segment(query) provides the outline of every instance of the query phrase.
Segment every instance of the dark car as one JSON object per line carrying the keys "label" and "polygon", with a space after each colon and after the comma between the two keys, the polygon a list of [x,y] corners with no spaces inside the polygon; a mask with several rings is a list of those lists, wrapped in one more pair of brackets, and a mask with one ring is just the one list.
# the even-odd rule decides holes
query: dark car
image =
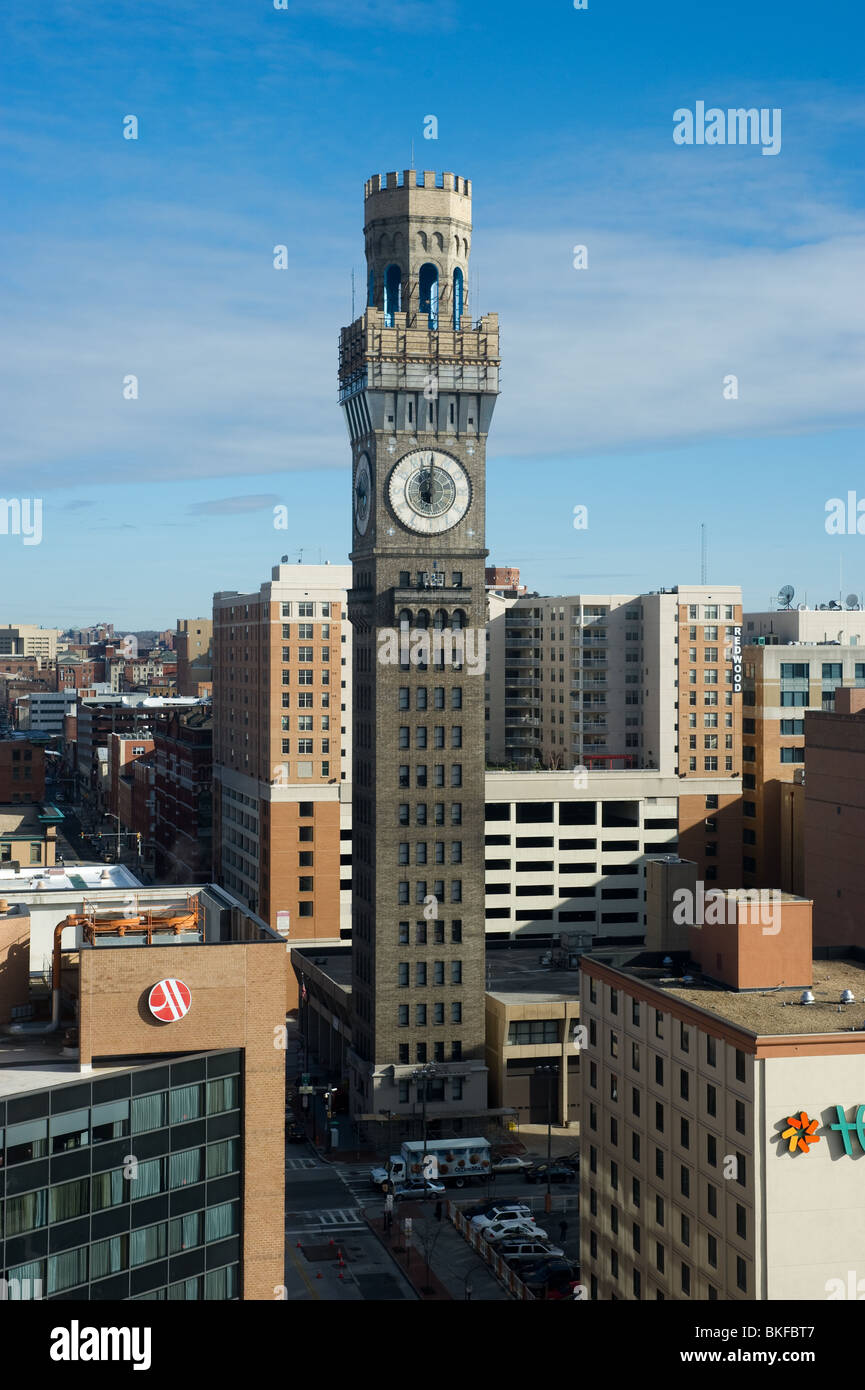
{"label": "dark car", "polygon": [[577,1282],[579,1277],[579,1267],[569,1260],[558,1258],[550,1258],[535,1262],[530,1266],[525,1267],[521,1273],[521,1279],[533,1293],[544,1292],[554,1288],[566,1287]]}
{"label": "dark car", "polygon": [[526,1171],[525,1175],[527,1182],[546,1182],[548,1178],[550,1182],[573,1182],[577,1176],[576,1170],[562,1163],[554,1162],[550,1164],[542,1163]]}
{"label": "dark car", "polygon": [[288,1143],[298,1143],[305,1142],[307,1137],[303,1128],[295,1121],[286,1118],[285,1127],[285,1138]]}
{"label": "dark car", "polygon": [[463,1216],[466,1220],[470,1221],[476,1216],[485,1215],[494,1208],[501,1206],[503,1203],[503,1198],[498,1198],[475,1204],[460,1209]]}

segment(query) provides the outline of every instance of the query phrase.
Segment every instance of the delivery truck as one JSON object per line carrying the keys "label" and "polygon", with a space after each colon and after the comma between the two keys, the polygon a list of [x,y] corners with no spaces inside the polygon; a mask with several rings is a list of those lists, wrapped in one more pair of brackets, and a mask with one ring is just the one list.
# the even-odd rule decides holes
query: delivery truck
{"label": "delivery truck", "polygon": [[402,1143],[399,1154],[391,1155],[384,1165],[370,1169],[371,1183],[385,1190],[393,1183],[409,1183],[425,1179],[441,1182],[449,1186],[461,1187],[488,1176],[491,1168],[490,1147],[488,1141],[482,1138],[459,1138],[441,1140],[409,1141]]}

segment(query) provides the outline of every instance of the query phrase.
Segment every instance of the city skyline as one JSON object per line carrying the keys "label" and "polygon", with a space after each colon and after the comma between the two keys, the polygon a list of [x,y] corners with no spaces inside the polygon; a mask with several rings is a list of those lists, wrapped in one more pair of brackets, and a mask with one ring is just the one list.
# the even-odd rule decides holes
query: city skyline
{"label": "city skyline", "polygon": [[[806,70],[798,30],[811,14],[802,3],[787,8],[783,28],[735,3],[708,42],[705,18],[652,13],[635,4],[582,14],[564,5],[528,34],[517,5],[351,5],[336,1],[240,17],[227,3],[210,7],[204,37],[191,4],[95,17],[50,6],[52,25],[18,16],[5,24],[15,69],[0,160],[10,194],[3,248],[9,275],[0,303],[16,329],[5,364],[3,497],[23,488],[44,500],[42,544],[0,534],[0,574],[27,596],[21,620],[78,624],[99,608],[109,572],[118,627],[167,626],[177,612],[202,612],[214,589],[243,589],[285,554],[347,562],[350,481],[332,378],[332,342],[364,290],[353,189],[375,171],[431,166],[473,179],[478,225],[468,306],[474,320],[493,300],[507,322],[514,388],[504,393],[490,460],[488,536],[491,563],[517,565],[538,592],[635,592],[700,579],[700,523],[707,523],[709,582],[742,584],[746,609],[761,609],[784,582],[815,603],[865,588],[858,536],[826,534],[826,502],[856,488],[863,430],[859,333],[865,216],[854,151],[865,116],[855,85],[854,58],[825,32],[810,35]],[[757,148],[676,145],[673,112],[699,104],[784,111],[779,154],[766,160]],[[383,64],[409,33],[418,38],[411,109],[399,83],[365,111],[364,140],[344,137],[368,54]],[[482,100],[465,80],[482,52],[516,101]],[[61,227],[61,254],[48,253],[33,227]],[[456,65],[431,35],[443,30],[468,57]],[[75,574],[61,605],[53,594],[55,573]],[[149,564],[147,598],[129,553]],[[588,507],[588,530],[573,529],[574,506]],[[138,400],[122,398],[127,375],[138,376]],[[136,115],[138,139],[124,139],[125,117]],[[723,397],[728,375],[738,377],[738,399]],[[276,507],[288,509],[286,530],[273,529]],[[86,51],[85,72],[61,58]],[[587,269],[575,269],[575,247],[586,246]],[[747,15],[749,54],[737,42]],[[164,48],[165,23],[179,42]],[[273,268],[281,245],[287,270]]]}

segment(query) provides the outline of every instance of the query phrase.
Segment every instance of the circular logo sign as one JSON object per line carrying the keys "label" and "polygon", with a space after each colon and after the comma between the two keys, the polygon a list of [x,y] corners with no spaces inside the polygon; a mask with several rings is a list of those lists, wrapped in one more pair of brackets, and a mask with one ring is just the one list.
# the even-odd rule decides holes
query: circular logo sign
{"label": "circular logo sign", "polygon": [[177,1021],[189,1012],[191,1001],[191,993],[188,987],[179,979],[167,978],[154,985],[150,992],[148,1000],[149,1009],[156,1019],[166,1022]]}

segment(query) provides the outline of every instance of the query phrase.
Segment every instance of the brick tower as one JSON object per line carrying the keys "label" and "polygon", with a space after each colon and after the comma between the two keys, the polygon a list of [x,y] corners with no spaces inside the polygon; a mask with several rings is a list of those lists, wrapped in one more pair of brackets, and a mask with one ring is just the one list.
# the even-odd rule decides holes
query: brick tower
{"label": "brick tower", "polygon": [[353,580],[348,609],[354,631],[353,880],[353,1051],[349,1053],[354,1114],[419,1114],[425,1086],[427,1114],[446,1114],[450,1123],[485,1110],[487,1078],[484,1053],[484,893],[485,445],[498,388],[498,319],[491,313],[472,326],[467,298],[472,184],[459,176],[412,171],[372,177],[365,186],[365,238],[368,279],[367,309],[340,337],[339,395],[351,441],[353,472]]}

